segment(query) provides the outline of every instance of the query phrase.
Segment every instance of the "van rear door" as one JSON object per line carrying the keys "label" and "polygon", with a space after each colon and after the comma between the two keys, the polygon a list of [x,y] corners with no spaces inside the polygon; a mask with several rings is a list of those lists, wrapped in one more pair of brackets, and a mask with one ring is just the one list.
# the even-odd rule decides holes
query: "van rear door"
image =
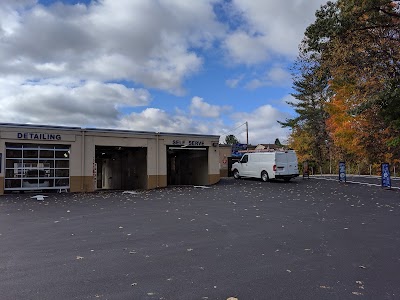
{"label": "van rear door", "polygon": [[282,152],[276,152],[275,155],[275,160],[276,170],[275,175],[287,175],[288,163],[286,155],[286,153]]}
{"label": "van rear door", "polygon": [[285,154],[287,154],[287,168],[288,174],[298,174],[298,162],[296,154],[294,151],[289,151]]}
{"label": "van rear door", "polygon": [[297,157],[294,151],[289,151],[287,152],[276,152],[276,175],[281,176],[289,175],[298,174],[298,168]]}

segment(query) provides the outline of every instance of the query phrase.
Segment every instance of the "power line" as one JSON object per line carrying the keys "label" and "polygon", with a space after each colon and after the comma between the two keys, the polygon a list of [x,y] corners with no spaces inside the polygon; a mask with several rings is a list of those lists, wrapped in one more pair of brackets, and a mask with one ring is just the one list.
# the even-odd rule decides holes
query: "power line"
{"label": "power line", "polygon": [[233,131],[237,129],[246,124],[246,122],[232,129],[225,129],[228,130]]}
{"label": "power line", "polygon": [[[232,129],[227,129],[227,132],[225,134],[221,134],[221,137],[228,136],[230,134],[236,133],[235,132],[236,130],[243,126],[247,124],[247,122],[246,122],[242,124],[241,124],[238,126]],[[238,134],[245,132],[246,130],[239,132]]]}

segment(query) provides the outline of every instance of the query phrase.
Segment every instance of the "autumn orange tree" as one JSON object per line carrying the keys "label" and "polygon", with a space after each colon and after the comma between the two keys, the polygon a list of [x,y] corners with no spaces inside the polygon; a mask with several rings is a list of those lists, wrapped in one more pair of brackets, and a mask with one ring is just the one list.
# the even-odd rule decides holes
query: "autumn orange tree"
{"label": "autumn orange tree", "polygon": [[[292,104],[298,116],[280,124],[294,128],[301,128],[301,130],[292,130],[290,141],[299,141],[306,130],[313,138],[314,146],[307,151],[316,153],[315,149],[320,148],[318,159],[323,162],[327,152],[323,150],[327,140],[338,156],[335,158],[373,163],[392,158],[399,158],[400,132],[400,12],[399,1],[377,0],[339,0],[335,2],[330,1],[316,12],[316,21],[307,28],[297,63],[297,73],[294,79],[294,97],[299,101]],[[312,104],[307,96],[312,95],[319,104],[312,114],[303,108]],[[318,81],[318,85],[309,84]]]}
{"label": "autumn orange tree", "polygon": [[[358,142],[359,160],[364,157],[370,162],[380,162],[386,159],[389,154],[396,155],[396,145],[398,138],[399,127],[395,125],[400,116],[392,113],[392,106],[398,107],[400,100],[396,95],[399,91],[399,84],[400,39],[398,1],[366,0],[362,1],[338,1],[337,5],[343,22],[343,31],[333,37],[329,50],[329,60],[324,63],[329,68],[332,75],[332,83],[331,87],[335,93],[332,103],[341,102],[345,104],[341,113],[345,112],[350,116],[352,127],[357,133],[357,137],[353,140]],[[333,137],[338,135],[337,130],[330,130]],[[330,119],[336,119],[333,114]],[[395,87],[397,81],[397,91]]]}

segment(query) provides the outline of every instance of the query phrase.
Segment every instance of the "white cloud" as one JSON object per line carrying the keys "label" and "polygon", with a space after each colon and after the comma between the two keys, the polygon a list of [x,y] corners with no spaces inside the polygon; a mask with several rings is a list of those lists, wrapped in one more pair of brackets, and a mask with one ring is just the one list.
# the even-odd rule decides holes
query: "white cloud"
{"label": "white cloud", "polygon": [[183,114],[177,114],[172,115],[163,110],[156,108],[148,108],[139,113],[132,113],[129,115],[124,117],[118,122],[117,127],[126,129],[159,132],[189,133],[208,134],[220,135],[220,129],[222,125],[220,119],[213,122],[200,122]]}
{"label": "white cloud", "polygon": [[287,85],[291,78],[290,76],[291,76],[289,72],[284,68],[278,67],[272,67],[267,73],[267,80],[274,83],[280,83],[284,85]]}
{"label": "white cloud", "polygon": [[[281,128],[281,125],[276,121],[283,121],[289,116],[286,114],[281,112],[272,106],[270,105],[265,105],[258,108],[251,112],[247,113],[237,113],[233,115],[233,119],[237,121],[237,125],[242,124],[247,121],[249,128],[249,143],[255,145],[262,143],[273,143],[277,137],[282,142],[287,140],[288,133],[287,129]],[[241,142],[246,142],[246,133],[247,132],[243,131],[237,136]]]}
{"label": "white cloud", "polygon": [[223,47],[228,50],[230,58],[236,63],[253,64],[264,62],[269,57],[264,40],[261,36],[253,37],[244,32],[239,31],[229,35],[224,42]]}
{"label": "white cloud", "polygon": [[302,39],[307,26],[313,22],[315,11],[327,1],[323,0],[294,0],[287,4],[283,4],[279,1],[251,0],[233,0],[230,5],[245,22],[226,39],[224,46],[230,58],[237,62],[247,64],[256,64],[267,61],[270,57],[279,56],[294,58],[298,52],[298,46]]}
{"label": "white cloud", "polygon": [[243,79],[244,77],[242,74],[241,76],[234,78],[228,79],[225,81],[226,85],[230,87],[231,88],[236,88]]}
{"label": "white cloud", "polygon": [[124,79],[177,94],[183,94],[183,81],[201,68],[203,61],[191,48],[196,47],[210,47],[216,38],[223,35],[224,27],[216,21],[212,5],[214,0],[187,2],[175,0],[145,1],[134,0],[106,0],[92,2],[87,6],[80,4],[74,5],[54,4],[49,7],[34,5],[28,1],[21,1],[16,4],[0,7],[0,16],[8,16],[0,19],[0,73],[7,75],[22,75],[29,78],[68,76],[86,80],[105,81]]}
{"label": "white cloud", "polygon": [[[232,134],[231,129],[220,119],[206,122],[193,116],[191,117],[181,110],[177,110],[174,114],[169,113],[161,109],[155,108],[147,108],[140,112],[135,112],[123,117],[115,124],[115,128],[143,131],[162,132],[190,133],[220,135],[223,141],[226,134]],[[248,120],[249,128],[249,140],[251,144],[266,143],[273,143],[277,137],[284,143],[287,139],[288,133],[287,129],[283,129],[277,122],[277,120],[285,120],[289,115],[280,112],[275,108],[270,105],[264,105],[249,113],[236,113],[231,116],[232,120],[236,121],[235,127],[241,125]],[[241,126],[238,130],[233,133],[242,142],[246,142],[245,126]]]}
{"label": "white cloud", "polygon": [[281,101],[282,104],[286,106],[291,106],[287,103],[289,102],[290,103],[299,103],[299,100],[298,100],[291,95],[286,95],[288,96],[283,97]]}
{"label": "white cloud", "polygon": [[281,67],[275,66],[268,70],[264,76],[252,80],[248,83],[246,84],[246,88],[251,89],[255,89],[266,86],[284,87],[288,87],[292,84],[291,77],[290,73],[285,69]]}
{"label": "white cloud", "polygon": [[93,81],[85,82],[76,82],[60,79],[35,82],[21,82],[14,79],[2,79],[0,82],[0,118],[2,122],[23,123],[34,123],[64,125],[73,125],[88,126],[94,124],[97,126],[114,126],[120,115],[120,109],[123,107],[130,107],[141,106],[149,104],[151,97],[148,91],[143,89],[130,89],[121,84],[103,83]]}
{"label": "white cloud", "polygon": [[217,118],[220,116],[221,112],[231,109],[230,107],[226,106],[222,106],[212,105],[204,101],[202,98],[198,97],[193,97],[190,107],[190,112],[192,116],[211,118]]}

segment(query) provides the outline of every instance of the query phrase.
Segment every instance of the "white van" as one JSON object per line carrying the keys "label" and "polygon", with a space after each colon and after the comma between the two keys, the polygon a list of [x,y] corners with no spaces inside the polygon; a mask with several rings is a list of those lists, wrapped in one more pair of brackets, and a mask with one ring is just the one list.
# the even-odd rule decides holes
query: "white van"
{"label": "white van", "polygon": [[260,178],[265,182],[271,179],[283,179],[288,182],[292,178],[299,176],[298,167],[298,162],[296,154],[294,150],[290,150],[286,151],[264,152],[244,153],[240,161],[233,164],[231,169],[233,172],[234,178],[238,179],[241,177],[247,177]]}

